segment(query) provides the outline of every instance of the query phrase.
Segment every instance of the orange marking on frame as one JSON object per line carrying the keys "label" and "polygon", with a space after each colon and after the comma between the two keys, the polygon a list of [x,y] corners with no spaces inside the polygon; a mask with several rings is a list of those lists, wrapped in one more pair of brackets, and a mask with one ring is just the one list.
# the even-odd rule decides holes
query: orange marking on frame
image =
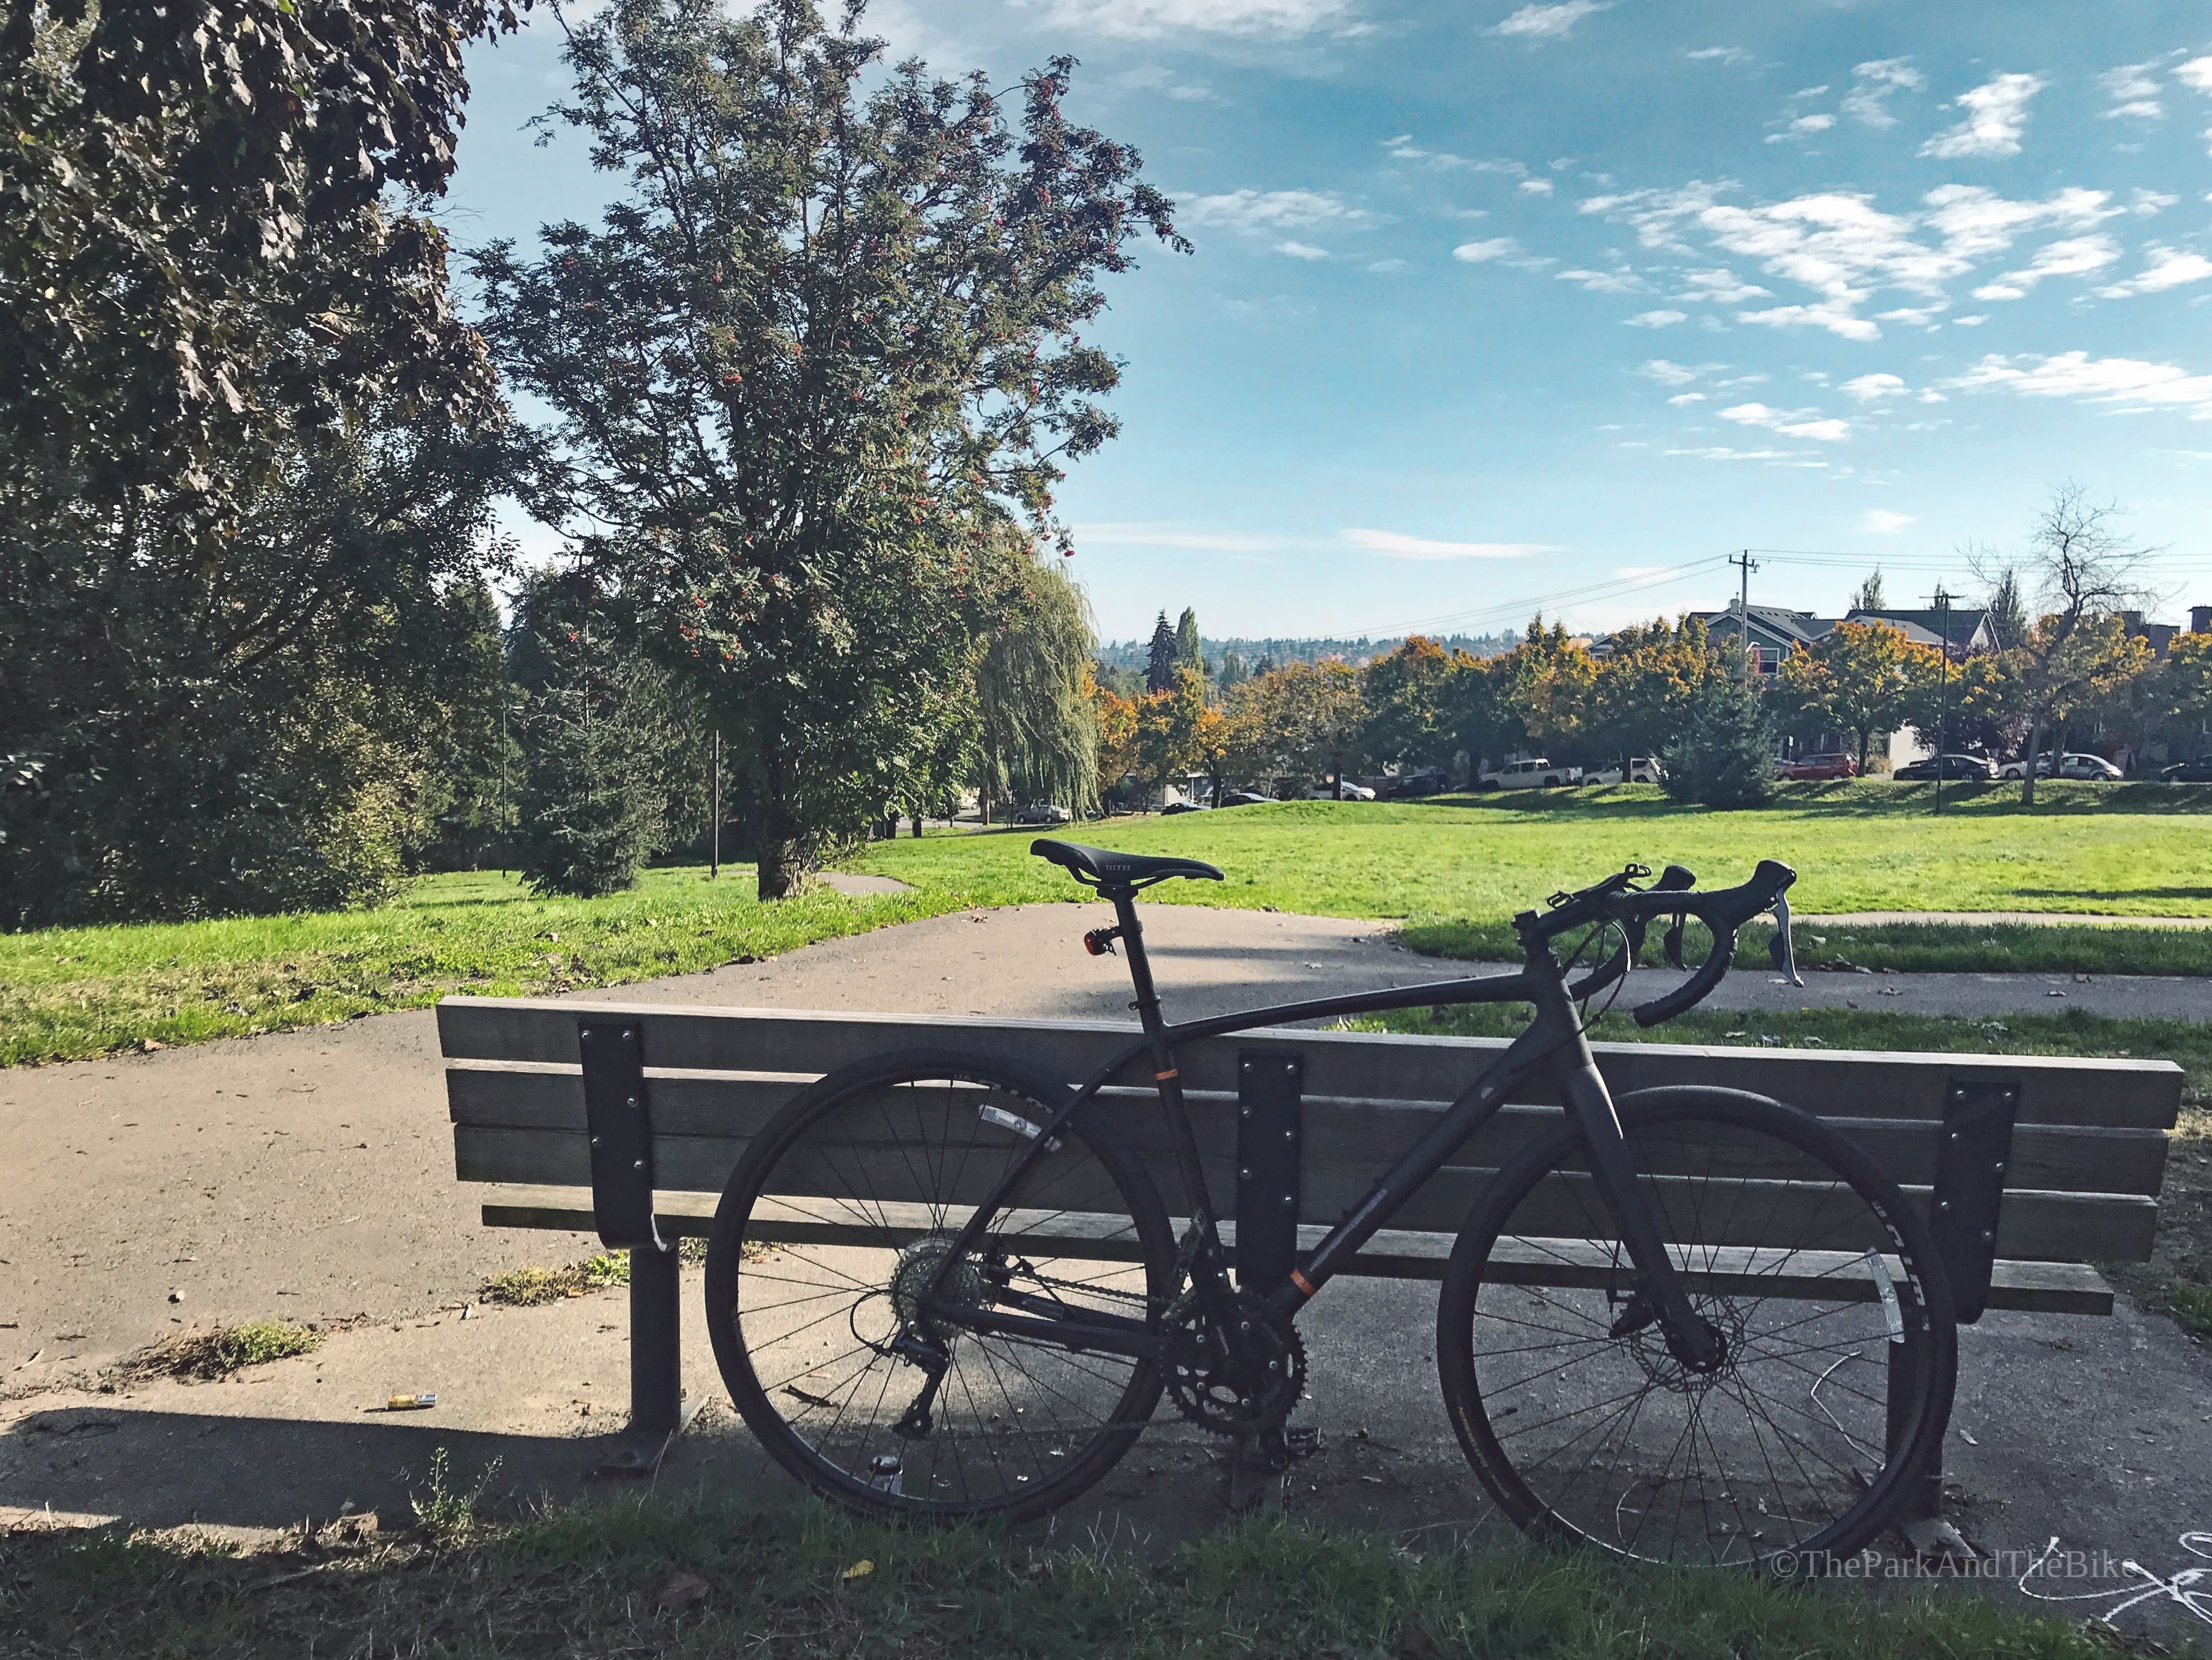
{"label": "orange marking on frame", "polygon": [[1179,1077],[1179,1067],[1155,1073],[1155,1081],[1167,1081]]}
{"label": "orange marking on frame", "polygon": [[1316,1294],[1317,1288],[1298,1269],[1293,1268],[1288,1276],[1291,1281],[1308,1298]]}

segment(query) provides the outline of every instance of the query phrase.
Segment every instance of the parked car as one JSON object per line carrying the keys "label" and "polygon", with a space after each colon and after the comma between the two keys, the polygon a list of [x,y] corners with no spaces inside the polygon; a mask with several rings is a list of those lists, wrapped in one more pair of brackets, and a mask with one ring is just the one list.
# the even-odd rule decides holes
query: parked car
{"label": "parked car", "polygon": [[1023,806],[1013,815],[1013,822],[1018,824],[1054,824],[1071,823],[1073,816],[1066,807],[1056,804],[1037,803]]}
{"label": "parked car", "polygon": [[1247,790],[1241,790],[1229,793],[1223,796],[1218,805],[1224,808],[1253,805],[1272,804],[1274,799],[1261,793]]}
{"label": "parked car", "polygon": [[1582,774],[1579,782],[1590,785],[1611,785],[1625,783],[1662,784],[1666,775],[1659,758],[1650,757],[1631,757],[1623,761],[1616,761]]}
{"label": "parked car", "polygon": [[[2068,751],[2055,757],[2047,752],[2036,757],[2037,775],[2103,781],[2119,779],[2124,775],[2119,768],[2099,755]],[[2024,780],[2027,772],[2025,757],[2006,763],[1998,775],[2004,780]]]}
{"label": "parked car", "polygon": [[1426,769],[1414,773],[1402,774],[1378,783],[1376,787],[1379,797],[1386,799],[1419,798],[1443,793],[1449,786],[1449,775],[1441,769]]}
{"label": "parked car", "polygon": [[1824,753],[1807,756],[1784,764],[1780,769],[1782,777],[1795,781],[1823,781],[1856,777],[1859,770],[1855,758],[1844,753]]}
{"label": "parked car", "polygon": [[1942,778],[1978,781],[1994,781],[1998,776],[1996,765],[1984,757],[1960,754],[1948,754],[1917,761],[1896,769],[1893,776],[1899,781],[1924,781],[1936,778],[1940,775]]}
{"label": "parked car", "polygon": [[2166,767],[2160,773],[2161,780],[2171,782],[2212,782],[2212,755],[2206,755]]}
{"label": "parked car", "polygon": [[1499,768],[1483,770],[1477,777],[1477,788],[1509,788],[1555,787],[1579,782],[1580,769],[1540,757],[1514,762]]}
{"label": "parked car", "polygon": [[1212,810],[1206,805],[1187,800],[1179,800],[1164,806],[1161,810],[1161,816],[1169,816],[1206,812]]}
{"label": "parked car", "polygon": [[[1342,787],[1341,800],[1370,801],[1376,799],[1376,792],[1371,788],[1346,781]],[[1335,787],[1324,784],[1306,791],[1304,799],[1313,800],[1328,800],[1340,799]]]}

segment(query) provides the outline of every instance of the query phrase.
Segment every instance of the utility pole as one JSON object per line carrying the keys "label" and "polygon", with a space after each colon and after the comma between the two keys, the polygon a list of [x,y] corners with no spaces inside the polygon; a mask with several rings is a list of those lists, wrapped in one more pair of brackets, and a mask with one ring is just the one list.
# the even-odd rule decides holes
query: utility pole
{"label": "utility pole", "polygon": [[1938,815],[1942,812],[1943,769],[1946,744],[1945,731],[1948,717],[1948,674],[1949,644],[1948,627],[1950,611],[1954,598],[1940,584],[1931,600],[1938,614],[1942,641],[1942,654],[1939,669],[1939,713],[1935,775],[1934,812]]}
{"label": "utility pole", "polygon": [[1751,558],[1747,550],[1739,555],[1730,556],[1727,562],[1741,571],[1741,590],[1738,611],[1740,644],[1740,669],[1744,684],[1748,685],[1750,679],[1750,649],[1748,637],[1748,580],[1750,574],[1759,569],[1758,562]]}
{"label": "utility pole", "polygon": [[720,861],[720,836],[722,822],[720,767],[721,762],[721,740],[718,727],[712,734],[710,747],[710,879],[718,879]]}

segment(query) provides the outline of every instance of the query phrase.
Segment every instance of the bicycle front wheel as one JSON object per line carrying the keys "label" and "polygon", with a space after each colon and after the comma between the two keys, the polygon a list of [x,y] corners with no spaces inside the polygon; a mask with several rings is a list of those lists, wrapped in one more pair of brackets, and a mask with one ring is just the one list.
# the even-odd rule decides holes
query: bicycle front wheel
{"label": "bicycle front wheel", "polygon": [[1676,1359],[1593,1181],[1583,1145],[1571,1123],[1540,1139],[1498,1173],[1455,1244],[1439,1299],[1438,1359],[1444,1397],[1464,1451],[1498,1504],[1524,1529],[1586,1541],[1626,1556],[1692,1565],[1753,1566],[1860,1550],[1894,1517],[1947,1423],[1957,1365],[1954,1306],[1923,1221],[1860,1146],[1810,1116],[1757,1096],[1711,1088],[1642,1091],[1617,1104],[1628,1150],[1695,1311],[1720,1335],[1721,1363],[1700,1372]]}
{"label": "bicycle front wheel", "polygon": [[1070,1091],[996,1062],[916,1050],[862,1063],[819,1080],[781,1112],[750,1145],[717,1209],[705,1274],[708,1328],[725,1384],[765,1450],[817,1493],[859,1509],[929,1518],[1037,1516],[1073,1498],[1112,1468],[1147,1421],[1163,1388],[1158,1363],[1027,1335],[981,1335],[941,1317],[943,1303],[1048,1323],[1102,1317],[1156,1337],[1174,1288],[1176,1251],[1170,1225],[1147,1173],[1091,1104],[1076,1111],[993,1208],[975,1245],[946,1265],[964,1225],[1035,1144]]}

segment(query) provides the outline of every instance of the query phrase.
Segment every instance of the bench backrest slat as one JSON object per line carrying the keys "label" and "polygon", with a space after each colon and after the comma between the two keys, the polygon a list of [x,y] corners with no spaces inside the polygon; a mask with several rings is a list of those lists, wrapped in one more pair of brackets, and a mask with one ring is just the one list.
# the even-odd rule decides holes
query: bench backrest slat
{"label": "bench backrest slat", "polygon": [[[578,1066],[577,1017],[607,1012],[641,1021],[648,1068],[819,1074],[896,1048],[933,1046],[1017,1061],[1052,1077],[1085,1079],[1132,1039],[1133,1028],[1105,1023],[1028,1021],[453,998],[438,1005],[441,1043],[447,1059]],[[1614,1093],[1660,1085],[1699,1083],[1754,1090],[1825,1116],[1940,1119],[1949,1079],[1979,1073],[2018,1079],[2021,1090],[2015,1122],[2165,1129],[2176,1122],[2182,1074],[2170,1061],[2033,1056],[1964,1056],[1841,1050],[1791,1050],[1685,1045],[1599,1043],[1592,1047]],[[1504,1045],[1503,1040],[1297,1030],[1242,1033],[1191,1043],[1177,1053],[1186,1089],[1234,1093],[1238,1052],[1273,1043],[1298,1049],[1305,1057],[1304,1090],[1310,1096],[1440,1102],[1454,1098]],[[1557,1104],[1540,1084],[1525,1094],[1531,1103]],[[1148,1068],[1138,1063],[1124,1081],[1137,1082]]]}

